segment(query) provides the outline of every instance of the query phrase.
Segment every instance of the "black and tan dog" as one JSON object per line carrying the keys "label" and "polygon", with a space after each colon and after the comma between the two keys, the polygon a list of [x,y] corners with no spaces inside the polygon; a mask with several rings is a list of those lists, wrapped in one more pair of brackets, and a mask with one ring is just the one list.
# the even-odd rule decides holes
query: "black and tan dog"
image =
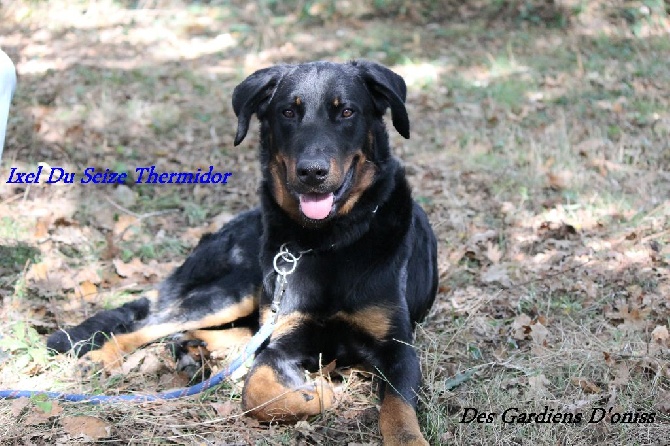
{"label": "black and tan dog", "polygon": [[415,324],[423,319],[435,298],[437,282],[436,241],[424,212],[413,200],[403,169],[391,153],[382,115],[390,107],[394,128],[409,139],[409,120],[404,104],[407,89],[401,76],[376,63],[359,61],[343,64],[324,62],[275,66],[254,72],[234,90],[233,103],[238,122],[235,146],[244,140],[253,113],[261,122],[260,160],[262,168],[261,207],[240,215],[216,233],[204,237],[186,261],[159,288],[156,298],[142,298],[116,309],[99,313],[76,327],[54,333],[48,340],[49,347],[62,352],[78,347],[78,354],[109,366],[119,362],[123,354],[162,337],[188,331],[191,339],[203,339],[211,349],[225,337],[225,331],[202,330],[244,320],[256,326],[277,314],[277,322],[270,340],[259,350],[245,383],[242,401],[244,408],[260,420],[288,421],[319,413],[333,403],[333,389],[325,382],[307,383],[304,370],[312,371],[335,360],[338,366],[365,364],[382,378],[380,428],[385,445],[426,445],[417,421],[416,408],[421,378],[419,361],[411,344]]}

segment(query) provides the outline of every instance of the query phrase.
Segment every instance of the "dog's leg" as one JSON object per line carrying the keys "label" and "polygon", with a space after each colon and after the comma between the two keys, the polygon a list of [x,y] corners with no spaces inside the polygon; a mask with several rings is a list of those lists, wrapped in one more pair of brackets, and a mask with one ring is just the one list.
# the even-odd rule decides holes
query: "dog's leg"
{"label": "dog's leg", "polygon": [[250,328],[246,327],[238,327],[219,330],[196,330],[190,331],[185,334],[185,339],[192,340],[197,340],[201,341],[211,357],[216,358],[224,358],[230,349],[245,345],[251,338],[253,334]]}
{"label": "dog's leg", "polygon": [[429,446],[421,433],[416,413],[418,398],[417,392],[421,382],[420,364],[415,351],[410,345],[393,340],[387,342],[392,343],[377,357],[382,359],[382,365],[379,371],[382,375],[383,384],[381,388],[382,402],[380,412],[379,426],[383,439],[384,446]]}
{"label": "dog's leg", "polygon": [[[306,334],[302,329],[309,319],[303,315],[296,313],[279,318],[268,346],[258,354],[250,371],[247,375],[242,396],[242,408],[260,421],[295,421],[307,416],[316,415],[331,407],[334,401],[333,387],[321,377],[311,382],[306,381],[304,366],[305,360],[315,353],[307,351],[314,346],[310,345],[311,336]],[[269,316],[269,311],[265,311],[261,319],[266,321]]]}
{"label": "dog's leg", "polygon": [[150,310],[150,299],[153,293],[146,293],[149,298],[145,297],[132,301],[112,310],[105,310],[91,317],[77,326],[66,330],[59,330],[50,335],[47,341],[47,348],[63,354],[72,349],[79,358],[88,352],[101,346],[110,339],[110,333],[119,334],[132,332],[137,324],[141,322],[148,314]]}
{"label": "dog's leg", "polygon": [[[106,369],[113,369],[120,366],[125,355],[144,345],[178,332],[224,325],[250,315],[257,309],[257,299],[255,295],[249,295],[234,303],[230,303],[218,311],[213,313],[203,312],[199,308],[197,312],[189,312],[184,309],[182,316],[185,320],[181,322],[164,322],[160,320],[172,319],[171,312],[166,312],[167,316],[159,314],[150,317],[145,326],[133,332],[113,336],[98,349],[89,352],[83,357],[84,368],[88,368],[88,363],[100,364]],[[202,313],[199,319],[187,317]],[[203,287],[203,294],[209,293],[208,287]]]}
{"label": "dog's leg", "polygon": [[225,358],[245,345],[252,337],[252,330],[247,327],[236,327],[218,330],[195,330],[187,332],[179,336],[169,344],[176,362],[177,371],[185,376],[193,383],[198,382],[209,376],[207,364],[208,359],[218,359]]}
{"label": "dog's leg", "polygon": [[306,382],[304,372],[300,365],[300,361],[295,360],[294,352],[288,353],[268,346],[256,359],[252,369],[247,376],[243,392],[242,403],[243,409],[256,418],[262,421],[294,421],[305,417],[319,414],[331,407],[334,401],[334,393],[332,387],[324,380],[320,378],[315,380],[311,383]]}
{"label": "dog's leg", "polygon": [[82,356],[91,350],[84,361],[102,363],[108,368],[118,366],[123,355],[143,345],[177,332],[224,325],[252,314],[257,308],[257,289],[261,282],[261,272],[258,260],[262,230],[260,209],[255,209],[240,215],[228,223],[218,233],[205,235],[183,264],[178,268],[153,292],[147,293],[144,297],[115,309],[103,311],[91,317],[75,327],[57,331],[49,337],[47,344],[52,350],[63,353],[72,350],[78,356]]}

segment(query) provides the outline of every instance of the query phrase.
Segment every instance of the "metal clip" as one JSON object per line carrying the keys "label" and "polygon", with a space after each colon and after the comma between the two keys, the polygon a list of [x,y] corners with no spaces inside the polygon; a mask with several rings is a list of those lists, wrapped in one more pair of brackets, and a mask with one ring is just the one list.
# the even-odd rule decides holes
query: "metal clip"
{"label": "metal clip", "polygon": [[[277,276],[275,282],[275,287],[271,306],[274,322],[276,322],[278,315],[282,299],[288,285],[287,276],[293,273],[297,266],[298,261],[306,251],[302,251],[296,256],[289,251],[286,244],[283,244],[280,248],[279,252],[275,255],[273,262],[273,266]],[[287,263],[284,268],[280,267],[279,262],[280,259]]]}

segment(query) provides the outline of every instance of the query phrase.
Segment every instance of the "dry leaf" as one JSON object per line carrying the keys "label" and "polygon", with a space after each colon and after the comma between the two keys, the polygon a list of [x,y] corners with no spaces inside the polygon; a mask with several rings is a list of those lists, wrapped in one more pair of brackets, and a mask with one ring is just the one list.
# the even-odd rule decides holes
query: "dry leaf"
{"label": "dry leaf", "polygon": [[657,406],[659,410],[666,414],[670,414],[670,391],[667,391],[661,390],[657,399]]}
{"label": "dry leaf", "polygon": [[123,362],[117,364],[124,375],[130,374],[133,371],[138,369],[144,360],[147,355],[147,349],[139,349],[124,357]]}
{"label": "dry leaf", "polygon": [[531,322],[531,318],[525,314],[521,314],[515,318],[512,324],[511,329],[511,336],[515,339],[520,340],[524,340],[530,332],[531,330],[530,326]]}
{"label": "dry leaf", "polygon": [[124,240],[129,240],[132,236],[131,231],[126,231],[129,227],[136,224],[140,221],[137,217],[130,215],[125,214],[119,216],[114,226],[113,230],[114,236],[122,236],[121,239]]}
{"label": "dry leaf", "polygon": [[28,280],[32,280],[36,282],[39,281],[46,281],[48,277],[48,271],[49,269],[45,262],[39,262],[41,263],[36,263],[31,266],[26,276]]}
{"label": "dry leaf", "polygon": [[30,399],[28,398],[18,398],[20,399],[13,400],[11,404],[11,410],[12,414],[14,417],[18,417],[21,413],[30,403]]}
{"label": "dry leaf", "polygon": [[495,230],[491,229],[484,232],[477,233],[472,236],[469,240],[467,244],[470,245],[475,245],[478,243],[497,238],[499,234]]}
{"label": "dry leaf", "polygon": [[82,299],[89,300],[91,297],[96,295],[98,291],[96,285],[89,281],[85,281],[75,288],[75,292],[74,294],[77,299]]}
{"label": "dry leaf", "polygon": [[652,310],[648,308],[641,308],[634,302],[627,303],[623,300],[619,300],[616,305],[618,310],[607,312],[605,314],[607,318],[617,320],[623,320],[622,324],[618,325],[619,329],[632,331],[645,329],[647,325],[647,317]]}
{"label": "dry leaf", "polygon": [[507,267],[503,264],[494,264],[485,270],[481,275],[481,280],[486,283],[498,283],[505,287],[511,287],[512,284],[507,272]]}
{"label": "dry leaf", "polygon": [[546,346],[546,340],[549,333],[548,329],[541,323],[538,322],[530,326],[531,330],[530,335],[534,343],[541,346]]}
{"label": "dry leaf", "polygon": [[585,378],[577,377],[571,377],[571,384],[578,386],[586,393],[600,393],[601,389],[597,385]]}
{"label": "dry leaf", "polygon": [[607,365],[611,366],[615,363],[614,360],[609,352],[603,352],[604,359]]}
{"label": "dry leaf", "polygon": [[38,219],[36,223],[35,228],[33,235],[36,239],[45,239],[48,235],[48,230],[50,223],[49,218],[44,217]]}
{"label": "dry leaf", "polygon": [[294,427],[295,429],[304,434],[306,434],[314,431],[314,427],[308,422],[304,420],[301,420],[295,423]]}
{"label": "dry leaf", "polygon": [[222,403],[210,403],[211,407],[214,409],[218,416],[224,418],[229,417],[233,412],[236,406],[230,401],[226,401]]}
{"label": "dry leaf", "polygon": [[494,245],[491,241],[487,241],[487,247],[485,255],[493,264],[498,264],[501,259],[503,254],[501,250],[497,244]]}
{"label": "dry leaf", "polygon": [[85,439],[96,440],[103,438],[109,437],[111,432],[111,426],[106,422],[95,417],[87,416],[73,416],[69,417],[64,417],[60,419],[60,422],[67,433],[74,437],[84,436]]}
{"label": "dry leaf", "polygon": [[532,376],[528,378],[529,385],[534,392],[538,394],[543,394],[547,392],[547,386],[551,383],[544,374],[541,374],[537,376]]}
{"label": "dry leaf", "polygon": [[629,384],[630,374],[630,369],[628,365],[622,362],[617,364],[613,368],[613,373],[615,378],[611,382],[611,384],[624,386]]}
{"label": "dry leaf", "polygon": [[653,330],[651,334],[654,341],[658,343],[667,343],[670,338],[670,334],[667,327],[664,325],[659,325]]}
{"label": "dry leaf", "polygon": [[39,411],[34,411],[29,413],[27,417],[23,420],[23,424],[31,426],[42,424],[48,422],[50,417],[44,413]]}
{"label": "dry leaf", "polygon": [[48,422],[50,418],[58,415],[63,412],[63,408],[59,404],[57,401],[48,401],[50,402],[45,402],[40,406],[35,406],[33,410],[29,414],[23,422],[27,425],[35,425],[42,424]]}
{"label": "dry leaf", "polygon": [[118,259],[114,259],[113,263],[116,269],[117,274],[122,277],[130,277],[136,274],[143,275],[143,271],[146,266],[143,264],[139,258],[133,258],[130,263],[125,263]]}
{"label": "dry leaf", "polygon": [[97,270],[99,269],[100,265],[94,263],[87,266],[77,270],[77,272],[74,278],[75,283],[79,284],[83,282],[88,281],[94,284],[98,284],[101,282],[101,278]]}

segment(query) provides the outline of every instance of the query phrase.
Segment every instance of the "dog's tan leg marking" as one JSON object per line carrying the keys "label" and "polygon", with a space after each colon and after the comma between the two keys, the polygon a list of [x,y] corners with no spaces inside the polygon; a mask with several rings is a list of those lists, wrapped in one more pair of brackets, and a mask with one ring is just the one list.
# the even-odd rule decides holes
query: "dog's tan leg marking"
{"label": "dog's tan leg marking", "polygon": [[275,372],[270,366],[263,365],[252,370],[251,374],[247,379],[243,392],[242,402],[243,408],[256,418],[262,421],[294,421],[305,417],[319,414],[332,406],[334,399],[334,393],[332,388],[324,379],[318,379],[311,383],[307,383],[299,388],[289,388],[280,383]]}
{"label": "dog's tan leg marking", "polygon": [[226,351],[232,348],[246,344],[251,339],[253,332],[248,328],[239,327],[220,330],[195,330],[187,332],[185,339],[196,339],[202,341],[206,344],[205,348],[211,353],[213,357],[220,357],[225,356]]}
{"label": "dog's tan leg marking", "polygon": [[416,413],[412,406],[399,397],[391,394],[386,393],[381,406],[379,424],[384,446],[429,446],[429,444],[424,438],[420,430]]}
{"label": "dog's tan leg marking", "polygon": [[206,316],[199,320],[180,323],[167,323],[144,327],[134,332],[112,336],[100,349],[89,352],[82,359],[86,362],[98,363],[108,370],[119,367],[123,360],[123,356],[147,344],[169,335],[183,331],[193,330],[227,324],[243,317],[250,315],[257,307],[257,299],[253,296],[247,296],[238,303],[230,307]]}
{"label": "dog's tan leg marking", "polygon": [[90,351],[82,359],[87,362],[97,363],[101,364],[104,368],[109,370],[117,368],[122,364],[124,355],[129,353],[144,345],[179,331],[179,324],[171,323],[145,327],[135,332],[124,334],[114,335],[99,349]]}
{"label": "dog's tan leg marking", "polygon": [[336,313],[332,318],[341,320],[353,327],[362,331],[370,335],[380,341],[384,340],[387,336],[392,326],[391,317],[392,312],[387,308],[380,306],[372,306],[352,313],[340,312]]}

